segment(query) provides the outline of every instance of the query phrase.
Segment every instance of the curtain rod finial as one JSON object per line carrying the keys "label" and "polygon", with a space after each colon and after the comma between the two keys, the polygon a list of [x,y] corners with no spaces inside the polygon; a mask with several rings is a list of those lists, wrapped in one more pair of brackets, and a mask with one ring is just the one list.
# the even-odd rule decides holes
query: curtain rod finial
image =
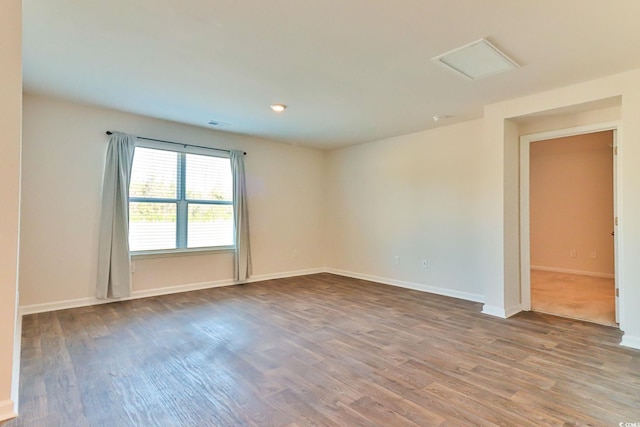
{"label": "curtain rod finial", "polygon": [[107,136],[108,135],[112,135],[112,132],[110,131],[106,131]]}

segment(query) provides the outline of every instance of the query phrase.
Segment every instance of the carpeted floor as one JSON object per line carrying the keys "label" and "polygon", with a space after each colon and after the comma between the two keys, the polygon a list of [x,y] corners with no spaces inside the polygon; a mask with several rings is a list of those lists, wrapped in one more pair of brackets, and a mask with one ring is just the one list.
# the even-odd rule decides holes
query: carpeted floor
{"label": "carpeted floor", "polygon": [[531,300],[532,310],[545,313],[583,320],[610,326],[617,326],[615,319],[615,288],[614,279],[543,271],[539,270],[531,270]]}

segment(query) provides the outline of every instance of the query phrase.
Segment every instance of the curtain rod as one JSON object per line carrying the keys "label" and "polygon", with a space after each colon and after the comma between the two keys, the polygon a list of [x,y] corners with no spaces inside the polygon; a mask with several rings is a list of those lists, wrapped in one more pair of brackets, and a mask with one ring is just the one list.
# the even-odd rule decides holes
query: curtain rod
{"label": "curtain rod", "polygon": [[[178,145],[180,145],[184,147],[193,147],[212,150],[225,152],[229,152],[232,150],[219,149],[210,147],[194,145],[181,143],[170,141],[151,138],[136,136],[136,138],[146,140],[166,143]],[[107,136],[108,135],[112,135],[113,131],[106,131]],[[245,155],[248,153],[244,152],[242,153]]]}

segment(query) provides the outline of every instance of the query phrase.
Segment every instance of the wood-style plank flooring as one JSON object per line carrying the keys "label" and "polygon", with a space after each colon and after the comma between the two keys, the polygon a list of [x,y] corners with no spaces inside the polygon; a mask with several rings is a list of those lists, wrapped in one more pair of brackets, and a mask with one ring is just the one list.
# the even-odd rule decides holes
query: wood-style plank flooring
{"label": "wood-style plank flooring", "polygon": [[617,327],[615,319],[615,284],[614,279],[536,270],[531,270],[531,300],[532,310]]}
{"label": "wood-style plank flooring", "polygon": [[327,426],[510,426],[573,425],[618,426],[620,422],[640,422],[640,352],[619,346],[621,333],[613,328],[531,312],[503,320],[480,314],[481,304],[326,274],[313,275],[25,316],[23,326],[20,417],[2,426]]}

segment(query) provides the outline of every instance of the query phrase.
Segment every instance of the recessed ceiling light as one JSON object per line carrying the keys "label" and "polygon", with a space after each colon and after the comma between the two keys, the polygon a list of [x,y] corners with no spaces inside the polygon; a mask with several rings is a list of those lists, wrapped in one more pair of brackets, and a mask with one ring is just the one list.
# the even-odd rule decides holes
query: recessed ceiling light
{"label": "recessed ceiling light", "polygon": [[519,67],[517,63],[511,59],[487,40],[484,38],[432,58],[432,60],[445,66],[457,73],[472,80],[475,80],[511,70]]}
{"label": "recessed ceiling light", "polygon": [[282,104],[272,104],[270,107],[273,111],[278,112],[283,112],[287,107],[286,105]]}
{"label": "recessed ceiling light", "polygon": [[449,117],[445,115],[435,115],[431,117],[434,122],[437,122],[445,119]]}

